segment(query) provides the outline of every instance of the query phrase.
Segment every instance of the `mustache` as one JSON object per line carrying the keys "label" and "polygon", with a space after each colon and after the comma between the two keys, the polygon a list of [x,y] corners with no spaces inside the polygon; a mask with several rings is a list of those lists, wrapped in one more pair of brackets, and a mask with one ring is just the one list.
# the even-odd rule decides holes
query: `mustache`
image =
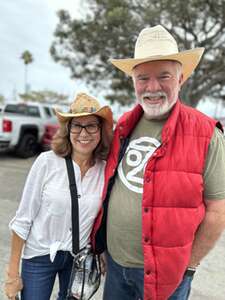
{"label": "mustache", "polygon": [[163,98],[165,101],[167,98],[167,97],[166,93],[162,91],[157,91],[159,92],[146,92],[141,95],[141,99],[142,101],[146,99],[144,98],[148,98],[149,100],[157,98]]}

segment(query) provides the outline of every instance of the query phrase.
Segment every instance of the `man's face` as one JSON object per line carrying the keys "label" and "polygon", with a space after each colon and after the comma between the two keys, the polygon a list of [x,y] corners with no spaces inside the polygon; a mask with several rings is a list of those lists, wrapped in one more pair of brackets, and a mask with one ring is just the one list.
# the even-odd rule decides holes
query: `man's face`
{"label": "man's face", "polygon": [[154,61],[152,62],[147,62],[136,66],[133,70],[133,74],[134,86],[137,99],[144,111],[146,118],[151,119],[159,119],[166,116],[176,102],[178,98],[178,94],[180,89],[183,76],[181,72],[181,66],[178,62],[172,61]]}

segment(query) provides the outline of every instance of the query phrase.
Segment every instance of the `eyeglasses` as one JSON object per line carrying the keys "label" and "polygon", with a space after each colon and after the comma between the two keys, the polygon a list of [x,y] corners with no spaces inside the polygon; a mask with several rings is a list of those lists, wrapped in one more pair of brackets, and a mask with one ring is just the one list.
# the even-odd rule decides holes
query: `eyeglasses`
{"label": "eyeglasses", "polygon": [[97,133],[101,126],[99,123],[92,123],[84,125],[82,125],[78,123],[71,123],[70,126],[70,132],[76,134],[80,134],[83,128],[85,129],[87,133],[92,134]]}

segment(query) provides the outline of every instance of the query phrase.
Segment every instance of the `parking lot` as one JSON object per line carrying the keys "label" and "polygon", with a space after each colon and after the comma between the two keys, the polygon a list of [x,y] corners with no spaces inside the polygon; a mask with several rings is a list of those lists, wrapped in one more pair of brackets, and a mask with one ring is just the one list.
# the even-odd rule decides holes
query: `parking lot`
{"label": "parking lot", "polygon": [[[5,266],[8,260],[9,254],[9,248],[10,234],[8,230],[8,225],[9,221],[13,216],[18,205],[27,173],[35,158],[23,159],[16,158],[12,155],[0,154],[0,186],[1,190],[0,195],[0,255],[0,274],[1,288],[4,280],[4,274]],[[220,240],[217,244],[215,248],[201,264],[198,271],[194,277],[192,293],[190,299],[193,300],[225,300],[225,235],[224,233]],[[100,300],[102,297],[102,287],[98,294],[92,300]],[[2,288],[0,294],[0,299],[2,300],[6,299],[3,294]],[[52,300],[56,298],[57,283],[52,298]]]}

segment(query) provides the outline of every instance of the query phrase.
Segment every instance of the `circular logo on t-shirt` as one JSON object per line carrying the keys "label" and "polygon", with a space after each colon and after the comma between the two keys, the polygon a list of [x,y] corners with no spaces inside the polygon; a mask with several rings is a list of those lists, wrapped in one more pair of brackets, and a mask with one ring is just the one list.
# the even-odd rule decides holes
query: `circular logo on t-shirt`
{"label": "circular logo on t-shirt", "polygon": [[153,153],[160,145],[160,143],[157,139],[145,136],[131,141],[128,146],[125,154],[118,168],[118,173],[121,180],[126,187],[130,190],[137,193],[143,193],[143,176],[146,164],[149,159]]}

